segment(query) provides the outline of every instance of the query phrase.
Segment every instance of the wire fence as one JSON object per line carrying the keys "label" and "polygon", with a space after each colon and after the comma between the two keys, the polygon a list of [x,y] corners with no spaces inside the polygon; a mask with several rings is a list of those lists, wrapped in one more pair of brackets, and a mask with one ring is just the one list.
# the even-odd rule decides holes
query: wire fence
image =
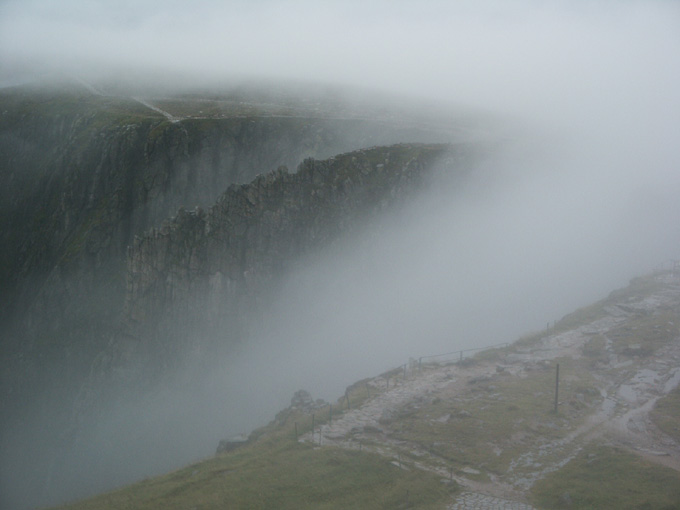
{"label": "wire fence", "polygon": [[334,404],[328,403],[312,410],[305,415],[298,417],[294,424],[294,436],[297,442],[304,433],[311,433],[311,443],[322,445],[322,426],[330,423],[338,417],[356,406],[360,406],[364,401],[382,390],[388,390],[392,387],[412,377],[415,372],[422,370],[423,360],[430,360],[429,363],[459,363],[471,354],[487,350],[508,347],[511,343],[505,342],[497,344],[475,348],[464,349],[437,354],[422,356],[416,359],[412,358],[406,363],[385,372],[370,382],[365,380],[348,387],[342,397]]}
{"label": "wire fence", "polygon": [[476,348],[465,349],[444,353],[418,357],[418,364],[419,368],[422,367],[422,361],[430,359],[430,360],[438,358],[439,363],[454,360],[462,361],[466,355],[466,353],[480,352],[481,351],[510,346],[509,342],[506,342],[498,344]]}
{"label": "wire fence", "polygon": [[410,358],[409,362],[389,370],[381,375],[389,382],[390,378],[397,376],[403,372],[403,377],[406,378],[408,371],[421,370],[424,360],[428,363],[436,363],[440,364],[456,362],[460,363],[471,354],[488,350],[509,347],[510,341],[497,344],[475,348],[464,349],[437,354],[422,356],[418,358]]}

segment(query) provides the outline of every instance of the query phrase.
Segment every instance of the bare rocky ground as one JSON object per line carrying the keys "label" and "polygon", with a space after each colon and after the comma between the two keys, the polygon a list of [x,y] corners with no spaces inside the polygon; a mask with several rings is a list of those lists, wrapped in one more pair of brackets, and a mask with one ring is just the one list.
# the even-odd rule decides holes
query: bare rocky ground
{"label": "bare rocky ground", "polygon": [[[450,505],[449,509],[528,509],[527,493],[536,481],[565,465],[588,443],[597,441],[627,449],[651,461],[680,471],[680,444],[657,428],[648,415],[657,401],[680,383],[680,339],[674,318],[680,314],[680,278],[669,273],[647,278],[644,288],[631,287],[558,323],[552,331],[464,361],[422,365],[413,361],[404,368],[365,381],[363,402],[303,436],[299,440],[344,448],[372,450],[391,459],[403,469],[424,469],[440,473],[444,482],[454,480],[462,486],[462,491]],[[490,470],[487,465],[459,465],[443,452],[456,448],[457,437],[443,437],[441,443],[427,441],[405,429],[400,418],[411,413],[424,413],[433,427],[444,430],[447,425],[481,412],[480,402],[497,401],[513,407],[513,395],[504,392],[509,385],[528,381],[538,373],[551,371],[554,385],[556,362],[572,367],[560,377],[561,386],[587,388],[563,393],[569,401],[560,400],[558,412],[517,419],[516,423],[535,420],[528,429],[509,427],[508,435],[477,446],[480,450],[491,448],[499,459],[508,452],[514,452],[508,462]],[[454,411],[437,416],[425,411],[441,401],[457,403]],[[554,398],[554,386],[535,394],[545,399]],[[497,424],[477,421],[478,431]],[[555,429],[555,433],[544,433],[546,427]],[[479,386],[486,388],[480,397]],[[496,419],[504,420],[502,413]]]}

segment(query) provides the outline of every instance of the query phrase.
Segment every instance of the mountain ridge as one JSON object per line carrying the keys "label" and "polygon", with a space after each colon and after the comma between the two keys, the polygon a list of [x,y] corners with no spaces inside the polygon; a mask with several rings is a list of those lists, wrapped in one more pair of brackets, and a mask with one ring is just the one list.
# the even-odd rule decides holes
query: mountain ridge
{"label": "mountain ridge", "polygon": [[[170,320],[145,320],[140,314],[149,305],[162,315],[165,302],[141,299],[144,269],[126,281],[129,245],[132,266],[154,266],[148,244],[137,244],[138,250],[147,245],[147,258],[135,258],[135,238],[156,227],[156,237],[166,231],[161,222],[176,215],[182,222],[202,221],[201,214],[185,210],[209,210],[222,192],[232,186],[231,196],[243,207],[250,207],[273,174],[240,188],[257,176],[284,166],[294,168],[307,157],[324,158],[369,146],[432,138],[447,142],[453,134],[396,122],[370,121],[353,113],[342,118],[343,102],[331,106],[336,117],[328,118],[323,108],[310,116],[273,115],[269,104],[259,111],[255,100],[244,106],[238,101],[214,115],[188,115],[197,105],[178,101],[128,97],[69,85],[61,88],[19,87],[0,91],[0,155],[5,163],[0,168],[0,237],[2,257],[0,267],[1,357],[0,401],[4,411],[0,424],[10,438],[5,452],[53,459],[34,465],[18,484],[32,487],[26,492],[39,493],[55,464],[86,426],[118,388],[121,395],[137,394],[150,384],[143,381],[176,365],[190,346],[187,342],[164,341],[164,333],[175,339],[185,338],[189,320],[179,328]],[[318,173],[305,185],[318,190],[314,203],[321,204],[327,163],[309,159],[306,166]],[[255,262],[270,267],[260,275],[284,270],[283,262],[270,257]],[[218,336],[213,343],[228,343],[242,333],[234,320],[227,339]],[[241,286],[244,270],[254,274],[253,267],[241,267],[230,276]],[[249,307],[244,299],[239,308],[221,316],[223,322]],[[143,102],[165,111],[179,108],[171,120]],[[193,323],[200,325],[203,311],[197,303]],[[371,197],[364,197],[365,203],[348,204],[344,211],[369,204]],[[338,210],[335,219],[328,217],[326,236],[332,237],[329,224],[342,216]],[[181,294],[182,278],[178,278],[172,292]],[[279,178],[293,185],[294,174],[284,177]],[[194,240],[204,239],[199,227]],[[312,245],[318,242],[310,237],[304,243]],[[21,453],[15,445],[27,443]],[[363,184],[355,180],[356,193]]]}

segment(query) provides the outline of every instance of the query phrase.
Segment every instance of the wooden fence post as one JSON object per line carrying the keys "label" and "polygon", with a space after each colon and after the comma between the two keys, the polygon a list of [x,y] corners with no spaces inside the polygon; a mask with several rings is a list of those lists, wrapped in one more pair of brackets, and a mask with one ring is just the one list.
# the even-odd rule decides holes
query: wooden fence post
{"label": "wooden fence post", "polygon": [[555,395],[554,410],[557,415],[558,411],[558,401],[559,381],[559,363],[557,363],[556,368],[556,374],[555,391]]}

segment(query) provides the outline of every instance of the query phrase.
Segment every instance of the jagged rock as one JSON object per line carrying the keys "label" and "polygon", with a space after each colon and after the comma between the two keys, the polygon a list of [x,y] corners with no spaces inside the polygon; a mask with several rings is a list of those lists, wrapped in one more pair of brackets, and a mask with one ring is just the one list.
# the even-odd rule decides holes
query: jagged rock
{"label": "jagged rock", "polygon": [[[165,346],[182,346],[189,330],[193,339],[215,336],[211,331],[234,331],[249,313],[258,310],[260,297],[306,253],[327,245],[359,224],[360,220],[375,214],[383,207],[398,200],[390,191],[399,188],[401,197],[417,188],[433,165],[450,148],[440,145],[413,145],[403,144],[340,155],[324,162],[308,158],[300,164],[295,175],[279,170],[257,177],[251,184],[230,186],[210,209],[200,214],[182,209],[162,230],[152,230],[145,236],[136,238],[128,254],[128,274],[125,310],[126,323],[133,329],[133,336],[154,339]],[[379,173],[371,162],[378,159],[388,161]]]}
{"label": "jagged rock", "polygon": [[310,393],[302,389],[297,391],[294,395],[291,400],[291,407],[298,409],[305,410],[313,408],[316,405]]}
{"label": "jagged rock", "polygon": [[[111,344],[111,331],[122,329],[119,320],[125,304],[127,249],[143,239],[143,233],[153,227],[158,237],[170,236],[173,224],[202,225],[208,238],[215,235],[207,210],[230,184],[249,182],[257,174],[280,168],[249,187],[243,197],[258,203],[265,195],[280,194],[285,186],[286,166],[295,167],[305,156],[325,157],[368,145],[394,143],[404,136],[403,130],[365,120],[258,116],[238,116],[173,122],[135,100],[120,96],[94,96],[78,87],[54,89],[33,86],[3,88],[0,94],[0,241],[3,262],[0,266],[0,355],[21,355],[22,362],[3,367],[2,408],[12,415],[9,406],[35,401],[34,387],[61,388],[74,393],[96,357]],[[186,275],[174,268],[161,276],[171,288],[163,299],[177,298],[193,287],[187,287]],[[200,273],[205,253],[196,248],[181,254],[166,239],[167,257],[187,256],[187,274]],[[222,271],[224,286],[213,291],[213,296],[239,293],[239,285],[229,273]],[[160,224],[181,206],[198,208],[184,212],[160,228]],[[272,229],[284,218],[262,216],[261,223]],[[234,237],[245,236],[247,223],[231,225]],[[329,169],[318,164],[315,179],[322,182]],[[253,244],[256,234],[243,241],[253,253],[262,248]],[[123,316],[130,320],[146,319],[146,308],[138,316],[128,313]],[[141,331],[125,331],[126,336],[142,338]],[[192,242],[192,237],[179,237],[178,242]],[[50,356],[42,356],[41,349],[49,347]],[[59,374],[58,381],[48,380],[51,374]],[[344,177],[355,187],[362,183]],[[58,368],[46,368],[47,359]],[[151,291],[149,299],[160,298]],[[274,266],[276,253],[268,263]]]}
{"label": "jagged rock", "polygon": [[218,445],[216,452],[216,454],[230,452],[243,446],[248,443],[248,436],[244,435],[238,435],[225,440],[221,440]]}
{"label": "jagged rock", "polygon": [[328,406],[328,402],[322,399],[318,399],[314,400],[308,391],[301,389],[296,392],[291,399],[291,409],[298,410],[305,412],[309,412]]}
{"label": "jagged rock", "polygon": [[[55,455],[30,467],[44,479],[63,445],[47,444],[46,437],[76,437],[56,427],[78,429],[104,405],[113,405],[108,396],[138,394],[150,389],[192,355],[206,361],[218,342],[224,351],[241,332],[238,318],[258,306],[261,294],[301,256],[332,242],[362,219],[405,197],[445,148],[441,146],[405,146],[376,148],[323,161],[314,160],[360,147],[431,138],[420,130],[359,119],[257,115],[171,121],[128,97],[7,88],[0,90],[0,247],[0,360],[2,364],[0,385],[0,436],[4,426],[40,402],[35,426],[13,428],[35,431],[36,449]],[[296,173],[289,173],[284,166],[293,168],[306,157]]]}

